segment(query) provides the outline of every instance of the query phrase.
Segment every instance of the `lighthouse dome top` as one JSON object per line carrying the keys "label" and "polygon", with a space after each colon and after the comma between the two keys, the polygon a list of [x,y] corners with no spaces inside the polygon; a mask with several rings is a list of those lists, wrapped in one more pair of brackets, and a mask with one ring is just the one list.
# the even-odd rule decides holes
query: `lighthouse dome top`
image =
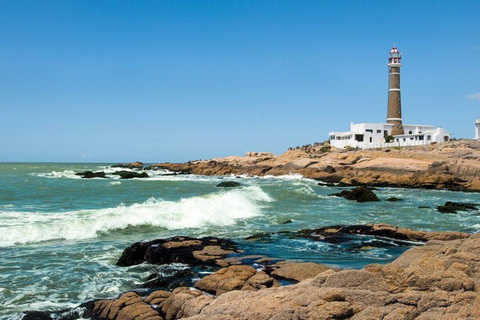
{"label": "lighthouse dome top", "polygon": [[395,45],[394,45],[391,50],[390,52],[389,59],[389,64],[400,64],[401,62],[401,58],[402,58],[401,54]]}

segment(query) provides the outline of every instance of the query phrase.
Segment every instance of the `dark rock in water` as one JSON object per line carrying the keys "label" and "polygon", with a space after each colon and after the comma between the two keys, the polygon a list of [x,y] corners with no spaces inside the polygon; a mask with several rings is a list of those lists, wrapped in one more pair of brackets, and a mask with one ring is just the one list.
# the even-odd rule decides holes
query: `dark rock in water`
{"label": "dark rock in water", "polygon": [[112,165],[111,167],[114,168],[119,168],[136,169],[143,169],[144,164],[142,162],[136,161],[137,162],[121,164]]}
{"label": "dark rock in water", "polygon": [[439,212],[444,213],[450,213],[454,214],[457,213],[457,209],[455,207],[449,206],[438,206],[437,209]]}
{"label": "dark rock in water", "polygon": [[437,209],[439,212],[446,213],[457,213],[457,211],[461,211],[474,210],[478,209],[479,204],[467,203],[463,203],[447,201],[443,206],[438,206]]}
{"label": "dark rock in water", "polygon": [[[343,177],[339,175],[332,175],[334,174],[317,179],[327,184],[333,184],[340,183],[343,179]],[[322,185],[324,184],[320,184],[318,185]]]}
{"label": "dark rock in water", "polygon": [[53,320],[52,316],[51,318],[51,313],[42,311],[27,311],[23,317],[22,320]]}
{"label": "dark rock in water", "polygon": [[195,238],[178,236],[166,239],[159,239],[148,242],[141,242],[135,243],[124,251],[117,263],[118,266],[128,266],[140,264],[146,262],[153,264],[168,264],[176,262],[192,265],[218,265],[223,266],[227,264],[222,260],[229,255],[235,253],[240,253],[233,241],[213,237]]}
{"label": "dark rock in water", "polygon": [[357,187],[351,190],[344,190],[339,193],[335,194],[332,194],[335,196],[342,197],[349,200],[354,200],[358,202],[380,201],[381,200],[377,197],[373,191],[366,187]]}
{"label": "dark rock in water", "polygon": [[462,239],[468,237],[470,234],[459,232],[436,232],[418,231],[405,228],[401,228],[386,224],[368,224],[364,225],[337,225],[314,229],[301,230],[297,232],[297,236],[319,241],[325,241],[331,243],[341,243],[346,241],[344,236],[353,235],[367,235],[404,241],[420,241],[424,242],[430,240],[447,240]]}
{"label": "dark rock in water", "polygon": [[124,179],[141,178],[147,178],[150,176],[145,172],[141,172],[141,173],[129,171],[118,171],[111,174],[120,176],[120,179]]}
{"label": "dark rock in water", "polygon": [[293,220],[289,219],[285,221],[280,224],[289,224],[293,222]]}
{"label": "dark rock in water", "polygon": [[84,171],[86,172],[75,173],[75,175],[80,176],[83,178],[89,179],[92,178],[106,178],[104,172],[100,172]]}
{"label": "dark rock in water", "polygon": [[431,207],[429,206],[418,206],[419,209],[431,209]]}
{"label": "dark rock in water", "polygon": [[151,288],[168,290],[172,290],[178,287],[192,287],[195,282],[195,278],[200,278],[201,276],[198,270],[197,271],[191,268],[187,268],[189,269],[181,270],[176,272],[170,276],[164,276],[158,273],[154,273],[147,278],[145,283],[144,283],[139,287],[146,288]]}
{"label": "dark rock in water", "polygon": [[399,198],[393,197],[391,197],[387,199],[384,201],[394,202],[400,201],[404,200]]}
{"label": "dark rock in water", "polygon": [[233,187],[237,187],[241,186],[241,184],[237,182],[233,181],[225,181],[227,182],[222,182],[215,186],[218,187],[228,188]]}

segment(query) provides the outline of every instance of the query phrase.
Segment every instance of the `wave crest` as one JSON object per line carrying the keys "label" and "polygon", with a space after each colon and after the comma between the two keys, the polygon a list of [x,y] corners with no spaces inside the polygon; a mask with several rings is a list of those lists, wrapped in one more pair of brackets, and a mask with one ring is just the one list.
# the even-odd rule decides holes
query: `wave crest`
{"label": "wave crest", "polygon": [[84,239],[97,237],[101,233],[128,228],[134,226],[155,226],[170,229],[197,228],[209,226],[224,226],[233,225],[237,220],[251,218],[261,215],[261,209],[265,202],[273,201],[259,186],[250,186],[233,190],[182,199],[178,201],[167,201],[152,198],[143,203],[126,206],[122,204],[118,207],[95,210],[81,210],[77,211],[48,213],[38,212],[0,212],[0,217],[4,216],[7,223],[0,227],[0,247],[59,239]]}

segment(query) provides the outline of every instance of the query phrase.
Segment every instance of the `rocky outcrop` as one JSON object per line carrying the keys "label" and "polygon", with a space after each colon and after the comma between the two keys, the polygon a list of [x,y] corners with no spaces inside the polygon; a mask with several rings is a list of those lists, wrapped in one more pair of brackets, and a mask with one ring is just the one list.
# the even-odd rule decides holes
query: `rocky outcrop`
{"label": "rocky outcrop", "polygon": [[364,202],[381,201],[373,191],[366,187],[357,187],[351,190],[344,190],[339,193],[333,194],[333,195],[338,197],[342,197],[348,200],[353,200],[359,202]]}
{"label": "rocky outcrop", "polygon": [[278,282],[264,272],[262,271],[257,272],[257,270],[251,266],[241,265],[236,265],[223,268],[216,272],[201,279],[195,284],[195,288],[199,289],[203,291],[217,295],[234,290],[241,290],[252,291],[279,286]]}
{"label": "rocky outcrop", "polygon": [[[251,288],[245,285],[253,278],[260,274],[262,279],[270,279],[267,275],[245,266],[238,266],[226,268],[197,282],[196,287],[217,294],[213,296],[202,291],[181,287],[170,292],[164,291],[154,291],[146,297],[130,292],[114,300],[97,300],[88,305],[93,319],[123,319],[127,320],[154,319],[184,319],[195,320],[218,319],[396,319],[433,319],[437,320],[464,319],[480,319],[480,235],[476,234],[453,240],[431,240],[424,246],[411,248],[393,262],[385,265],[372,264],[358,270],[335,270],[330,268],[318,269],[318,273],[310,275],[297,284],[278,287],[274,285],[268,288]],[[452,238],[448,236],[437,238]]]}
{"label": "rocky outcrop", "polygon": [[443,206],[438,206],[437,209],[439,212],[446,213],[457,213],[457,211],[477,210],[479,205],[480,204],[467,203],[463,203],[447,201]]}
{"label": "rocky outcrop", "polygon": [[83,178],[87,179],[96,178],[106,178],[105,173],[103,172],[98,172],[87,171],[83,172],[75,173],[75,175],[80,176]]}
{"label": "rocky outcrop", "polygon": [[152,264],[168,264],[176,262],[192,265],[212,265],[225,266],[226,262],[224,260],[229,254],[242,252],[236,246],[233,241],[213,237],[195,238],[178,236],[166,239],[159,239],[147,242],[138,242],[125,249],[117,263],[118,266],[130,266],[140,264],[144,262]]}
{"label": "rocky outcrop", "polygon": [[151,169],[164,169],[174,172],[207,175],[228,175],[232,174],[252,176],[298,174],[327,183],[339,183],[345,185],[389,186],[400,187],[447,189],[460,190],[480,190],[480,141],[462,140],[442,144],[412,147],[404,147],[400,149],[376,149],[349,151],[341,150],[330,150],[330,146],[321,144],[289,150],[283,154],[278,156],[266,153],[247,153],[245,157],[238,157],[234,156],[209,160],[198,160],[185,163],[161,163],[152,165]]}
{"label": "rocky outcrop", "polygon": [[337,225],[324,227],[317,229],[302,230],[296,233],[298,236],[305,237],[315,240],[319,240],[334,243],[340,243],[349,240],[344,237],[347,235],[367,235],[405,241],[418,241],[425,242],[431,240],[452,240],[468,238],[471,234],[459,232],[438,232],[420,231],[398,227],[386,224],[367,224],[363,225]]}
{"label": "rocky outcrop", "polygon": [[147,178],[150,176],[145,172],[141,172],[141,173],[133,171],[117,171],[110,174],[115,175],[121,176],[120,177],[120,179],[124,179],[141,178]]}
{"label": "rocky outcrop", "polygon": [[139,169],[139,170],[143,169],[144,165],[142,162],[138,161],[131,163],[118,164],[110,166],[113,168],[118,168],[135,169]]}
{"label": "rocky outcrop", "polygon": [[270,275],[279,278],[289,280],[297,282],[302,281],[306,279],[313,278],[317,275],[325,271],[332,269],[331,267],[321,264],[309,262],[300,262],[286,261],[282,261],[271,265],[267,265],[264,270]]}

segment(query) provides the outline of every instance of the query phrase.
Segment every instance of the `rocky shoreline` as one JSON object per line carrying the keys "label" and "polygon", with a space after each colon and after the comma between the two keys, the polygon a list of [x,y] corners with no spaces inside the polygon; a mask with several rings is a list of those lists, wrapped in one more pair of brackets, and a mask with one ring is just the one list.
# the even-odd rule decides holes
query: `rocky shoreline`
{"label": "rocky shoreline", "polygon": [[264,152],[247,152],[244,157],[234,156],[209,160],[197,160],[184,163],[157,163],[144,168],[152,170],[167,170],[173,173],[184,174],[213,175],[243,175],[254,176],[300,174],[307,178],[312,178],[327,184],[338,184],[347,186],[366,185],[370,186],[445,189],[467,191],[480,191],[480,142],[472,140],[460,140],[447,143],[413,147],[391,148],[360,150],[334,150],[326,143],[293,148],[281,155],[276,155]]}
{"label": "rocky shoreline", "polygon": [[177,262],[208,269],[208,273],[186,286],[182,285],[169,289],[162,289],[157,286],[149,290],[136,290],[124,293],[115,299],[91,300],[74,309],[55,312],[27,312],[23,320],[44,319],[77,319],[81,318],[118,320],[203,319],[435,319],[478,319],[480,314],[480,235],[457,232],[424,232],[382,224],[369,224],[352,226],[333,226],[295,232],[296,237],[308,237],[315,240],[337,243],[354,236],[370,236],[402,241],[426,241],[425,245],[410,248],[392,263],[383,265],[373,264],[358,270],[333,268],[329,266],[310,262],[287,261],[261,256],[248,255],[233,241],[213,237],[195,238],[181,236],[136,243],[125,249],[117,264],[123,266],[145,263],[161,265]]}

